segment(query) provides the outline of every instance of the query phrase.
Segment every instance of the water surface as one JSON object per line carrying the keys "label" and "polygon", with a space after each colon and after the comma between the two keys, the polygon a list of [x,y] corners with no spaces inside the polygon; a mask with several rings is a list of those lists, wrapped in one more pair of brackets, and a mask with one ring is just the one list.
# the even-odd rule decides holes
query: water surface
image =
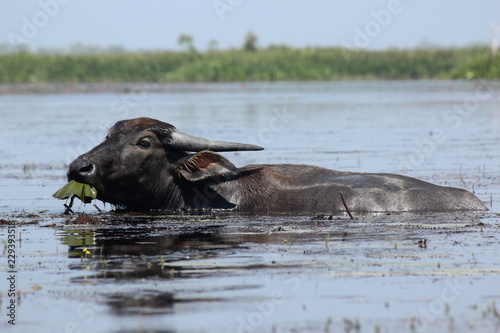
{"label": "water surface", "polygon": [[[2,301],[0,329],[21,332],[43,331],[50,332],[296,332],[341,331],[490,332],[499,331],[500,269],[498,234],[499,229],[500,105],[499,82],[484,81],[396,81],[386,82],[284,83],[158,85],[145,83],[118,85],[100,92],[61,93],[69,89],[54,86],[51,93],[9,93],[9,87],[2,86],[0,98],[1,129],[0,164],[0,239],[7,240],[9,222],[16,226],[16,268],[17,310],[14,330],[7,322],[8,286],[0,283]],[[237,166],[253,163],[305,163],[346,171],[402,173],[438,184],[464,188],[474,192],[490,209],[489,213],[358,216],[353,222],[345,216],[277,216],[243,216],[220,212],[196,216],[157,212],[146,215],[113,212],[113,207],[97,202],[100,212],[92,205],[75,204],[73,216],[62,215],[64,202],[50,196],[65,183],[67,164],[100,142],[115,120],[146,116],[169,122],[185,133],[215,139],[246,142],[265,146],[264,152],[223,153]],[[5,273],[9,268],[5,249],[0,264]],[[77,218],[79,213],[91,214],[93,224]]]}

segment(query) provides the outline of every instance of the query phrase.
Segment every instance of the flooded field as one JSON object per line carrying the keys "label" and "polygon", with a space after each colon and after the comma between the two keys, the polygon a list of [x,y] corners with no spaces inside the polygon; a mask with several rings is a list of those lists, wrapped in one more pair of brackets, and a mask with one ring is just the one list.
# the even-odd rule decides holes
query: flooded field
{"label": "flooded field", "polygon": [[[500,174],[500,82],[487,81],[402,81],[394,82],[370,82],[161,85],[151,83],[105,86],[0,87],[1,140],[0,153],[0,238],[2,245],[0,288],[0,331],[10,332],[439,332],[500,332]],[[223,153],[237,166],[255,163],[303,163],[346,171],[400,173],[438,184],[464,188],[474,192],[491,209],[484,213],[418,214],[384,214],[373,216],[332,216],[327,212],[301,216],[248,216],[218,211],[197,214],[157,211],[141,214],[119,211],[98,201],[93,204],[74,203],[74,215],[63,215],[65,201],[50,196],[66,182],[66,168],[71,161],[103,140],[108,127],[118,120],[146,116],[172,123],[184,133],[215,139],[253,143],[267,148],[261,152]]]}

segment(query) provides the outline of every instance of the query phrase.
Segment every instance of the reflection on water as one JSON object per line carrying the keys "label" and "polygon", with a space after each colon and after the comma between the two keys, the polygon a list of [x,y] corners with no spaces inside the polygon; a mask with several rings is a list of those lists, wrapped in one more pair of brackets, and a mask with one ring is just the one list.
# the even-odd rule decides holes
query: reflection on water
{"label": "reflection on water", "polygon": [[[278,244],[286,238],[286,242],[293,242],[295,238],[305,240],[297,234],[284,233],[285,229],[281,226],[268,230],[252,230],[249,225],[242,226],[243,221],[235,220],[236,225],[227,225],[227,222],[221,223],[219,219],[207,219],[194,216],[183,221],[176,221],[174,216],[166,218],[159,215],[152,218],[147,216],[128,218],[124,216],[119,218],[127,224],[136,223],[140,220],[141,225],[130,225],[125,227],[115,226],[115,222],[111,222],[112,227],[98,228],[66,228],[60,231],[59,235],[63,244],[68,245],[69,258],[83,258],[81,263],[75,264],[75,268],[79,269],[84,265],[89,265],[102,272],[98,277],[102,277],[118,279],[156,277],[170,278],[175,277],[189,277],[198,276],[222,269],[218,267],[200,266],[189,266],[189,260],[204,260],[222,258],[236,254],[252,244]],[[173,218],[175,222],[162,222],[163,219],[171,220]],[[226,265],[223,269],[232,269]],[[182,265],[175,264],[182,260]],[[182,222],[197,225],[186,225]]]}
{"label": "reflection on water", "polygon": [[[354,221],[344,218],[330,220],[326,217],[276,217],[252,218],[235,215],[215,216],[136,215],[116,214],[101,214],[102,224],[94,226],[67,225],[57,233],[61,243],[68,246],[68,256],[75,259],[69,266],[70,270],[86,273],[70,279],[74,286],[90,286],[97,291],[99,300],[107,305],[112,314],[118,316],[168,316],[163,318],[181,318],[195,311],[205,312],[211,307],[227,308],[228,304],[248,304],[269,297],[266,291],[275,279],[282,282],[273,288],[284,294],[291,303],[300,302],[302,293],[310,293],[317,288],[306,283],[312,276],[326,284],[319,294],[329,298],[330,283],[336,284],[328,276],[349,278],[368,277],[382,284],[386,276],[448,275],[461,275],[477,274],[477,270],[492,259],[494,239],[488,239],[495,228],[481,222],[482,214],[456,215],[441,214],[417,215],[409,214],[361,217]],[[471,232],[482,240],[483,251],[488,249],[488,256],[482,256],[483,265],[460,259],[471,247],[455,249],[453,256],[446,250],[449,236],[453,235],[454,243],[458,239],[470,239]],[[342,297],[357,299],[357,292],[353,289]],[[417,297],[422,291],[416,290],[408,297]],[[327,308],[319,311],[326,317],[329,312]],[[233,330],[239,324],[230,320]],[[373,316],[378,310],[370,308]],[[189,327],[199,327],[184,322]],[[427,246],[421,246],[424,239]],[[398,302],[390,296],[391,302]]]}
{"label": "reflection on water", "polygon": [[146,290],[125,294],[121,293],[108,296],[107,304],[109,305],[114,313],[118,315],[132,315],[163,314],[173,313],[173,305],[174,303],[172,294],[167,292],[158,292],[154,290]]}

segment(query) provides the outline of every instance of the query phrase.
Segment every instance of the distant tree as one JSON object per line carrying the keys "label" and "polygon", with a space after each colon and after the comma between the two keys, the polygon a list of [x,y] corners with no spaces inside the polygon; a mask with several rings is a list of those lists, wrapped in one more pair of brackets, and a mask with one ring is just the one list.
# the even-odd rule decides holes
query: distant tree
{"label": "distant tree", "polygon": [[0,54],[22,53],[29,53],[30,51],[28,45],[24,44],[16,44],[14,45],[6,43],[2,43],[4,44],[0,44]]}
{"label": "distant tree", "polygon": [[253,32],[249,31],[245,36],[245,40],[243,46],[243,50],[247,51],[252,52],[257,50],[257,37]]}
{"label": "distant tree", "polygon": [[185,34],[180,34],[177,42],[180,47],[186,46],[188,51],[191,52],[196,52],[196,50],[193,43],[193,39],[191,35]]}
{"label": "distant tree", "polygon": [[109,46],[106,52],[106,53],[121,54],[126,52],[124,51],[126,51],[124,47],[120,45],[113,45]]}
{"label": "distant tree", "polygon": [[214,51],[218,50],[219,47],[218,42],[217,40],[211,39],[208,44],[208,50],[210,51]]}

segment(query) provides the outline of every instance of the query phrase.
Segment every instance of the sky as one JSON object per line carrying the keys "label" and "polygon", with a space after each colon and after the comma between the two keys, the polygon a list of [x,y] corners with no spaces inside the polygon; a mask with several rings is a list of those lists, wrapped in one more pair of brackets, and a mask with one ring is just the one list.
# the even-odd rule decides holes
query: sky
{"label": "sky", "polygon": [[196,49],[206,50],[211,41],[216,41],[218,49],[237,48],[242,46],[246,34],[251,30],[258,38],[258,47],[267,47],[272,44],[296,47],[323,47],[338,46],[361,49],[413,48],[426,46],[459,47],[475,44],[492,45],[492,24],[500,25],[500,0],[284,0],[65,0],[0,0],[0,45],[26,45],[32,52],[42,48],[68,49],[77,43],[102,47],[119,46],[132,51],[159,50],[181,50],[177,40],[180,34],[192,35]]}

